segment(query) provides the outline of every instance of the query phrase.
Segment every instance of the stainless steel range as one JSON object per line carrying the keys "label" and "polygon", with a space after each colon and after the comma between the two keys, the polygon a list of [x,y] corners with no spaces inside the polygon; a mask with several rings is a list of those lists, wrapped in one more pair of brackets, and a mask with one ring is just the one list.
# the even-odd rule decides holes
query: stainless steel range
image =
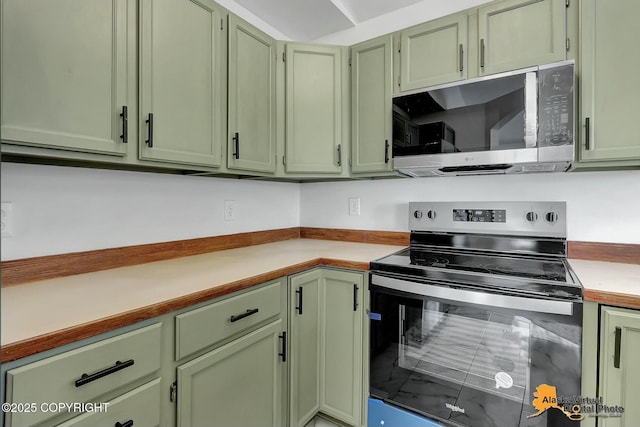
{"label": "stainless steel range", "polygon": [[582,288],[566,261],[566,204],[561,202],[419,202],[409,204],[410,248],[371,263],[371,308],[370,393],[373,398],[447,425],[480,427],[563,426],[576,425],[569,410],[532,404],[541,385],[551,386],[558,396],[580,396],[582,315]]}

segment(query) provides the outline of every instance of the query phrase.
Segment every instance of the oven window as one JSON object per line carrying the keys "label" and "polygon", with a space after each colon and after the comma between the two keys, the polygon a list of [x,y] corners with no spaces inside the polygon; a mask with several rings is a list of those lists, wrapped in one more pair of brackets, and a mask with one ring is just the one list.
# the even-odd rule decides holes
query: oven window
{"label": "oven window", "polygon": [[480,427],[485,426],[567,426],[576,424],[559,411],[548,411],[538,416],[526,418],[538,411],[532,406],[532,392],[541,384],[555,385],[561,395],[580,395],[580,361],[581,325],[575,316],[559,316],[500,309],[479,305],[460,304],[450,301],[372,291],[372,311],[381,314],[381,321],[371,321],[371,394],[399,406],[457,425]]}

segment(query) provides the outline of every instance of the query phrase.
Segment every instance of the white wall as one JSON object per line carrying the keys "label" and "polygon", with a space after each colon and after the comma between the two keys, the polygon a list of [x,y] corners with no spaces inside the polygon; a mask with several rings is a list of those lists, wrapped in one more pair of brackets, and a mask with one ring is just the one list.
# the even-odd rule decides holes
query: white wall
{"label": "white wall", "polygon": [[424,0],[417,3],[369,20],[359,23],[354,27],[319,38],[313,42],[349,46],[385,34],[393,32],[476,6],[486,3],[490,0],[468,0],[440,1]]}
{"label": "white wall", "polygon": [[[400,231],[408,231],[408,201],[488,201],[493,200],[516,201],[567,201],[568,240],[640,244],[640,171],[619,171],[615,172],[586,172],[498,176],[494,175],[457,177],[380,180],[304,184],[301,188],[301,226],[316,227]],[[361,216],[348,216],[348,197],[361,197]]]}
{"label": "white wall", "polygon": [[[12,202],[14,237],[2,237],[2,261],[55,254],[255,231],[299,226],[299,184],[150,173],[1,163],[1,202]],[[236,200],[237,216],[236,221],[224,221],[223,210],[224,200]]]}

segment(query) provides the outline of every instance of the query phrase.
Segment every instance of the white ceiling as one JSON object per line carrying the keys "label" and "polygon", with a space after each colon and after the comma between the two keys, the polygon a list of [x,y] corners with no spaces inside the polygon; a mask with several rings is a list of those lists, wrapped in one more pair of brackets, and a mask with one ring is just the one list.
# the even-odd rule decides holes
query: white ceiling
{"label": "white ceiling", "polygon": [[323,36],[354,27],[360,23],[422,1],[424,0],[231,0],[248,10],[290,39],[301,41],[308,41],[317,39]]}

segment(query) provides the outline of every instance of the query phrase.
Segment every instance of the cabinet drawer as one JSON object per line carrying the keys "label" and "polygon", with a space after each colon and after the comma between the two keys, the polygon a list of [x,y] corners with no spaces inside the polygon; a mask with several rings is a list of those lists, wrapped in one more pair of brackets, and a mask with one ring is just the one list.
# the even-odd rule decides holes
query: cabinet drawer
{"label": "cabinet drawer", "polygon": [[[71,403],[86,402],[152,373],[160,368],[161,332],[161,324],[157,323],[146,327],[26,365],[7,371],[7,385],[6,398],[8,402],[19,403],[35,403],[39,409],[42,403],[64,402]],[[57,414],[38,410],[30,413],[8,413],[6,422],[7,426],[22,426],[31,425],[52,417]]]}
{"label": "cabinet drawer", "polygon": [[120,422],[121,425],[142,426],[146,426],[151,427],[160,425],[160,379],[156,379],[116,398],[108,402],[105,410],[90,412],[85,413],[57,426],[59,427],[78,427],[113,426]]}
{"label": "cabinet drawer", "polygon": [[176,316],[176,361],[180,359],[257,325],[268,319],[278,317],[281,311],[282,283],[278,281],[264,287]]}

